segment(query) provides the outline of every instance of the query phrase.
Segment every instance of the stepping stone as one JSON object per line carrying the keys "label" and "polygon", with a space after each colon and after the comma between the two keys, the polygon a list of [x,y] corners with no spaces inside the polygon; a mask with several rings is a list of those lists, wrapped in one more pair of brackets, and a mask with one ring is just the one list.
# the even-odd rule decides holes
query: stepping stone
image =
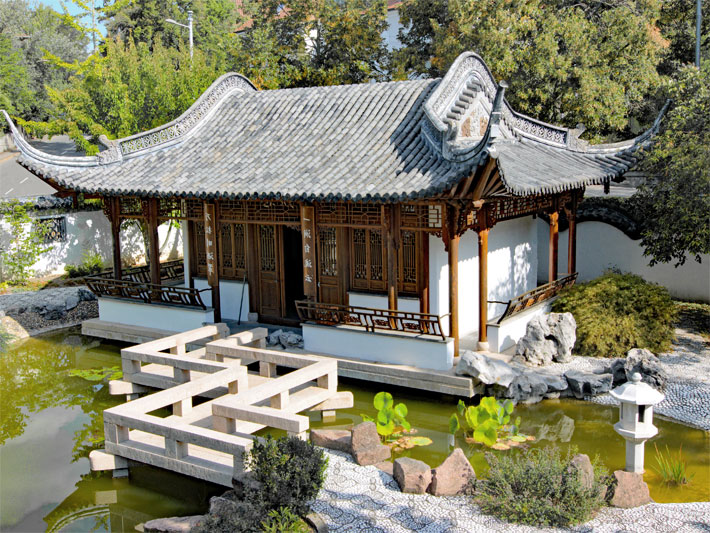
{"label": "stepping stone", "polygon": [[351,432],[348,430],[324,429],[312,429],[310,432],[310,440],[315,445],[330,449],[346,452],[351,452]]}

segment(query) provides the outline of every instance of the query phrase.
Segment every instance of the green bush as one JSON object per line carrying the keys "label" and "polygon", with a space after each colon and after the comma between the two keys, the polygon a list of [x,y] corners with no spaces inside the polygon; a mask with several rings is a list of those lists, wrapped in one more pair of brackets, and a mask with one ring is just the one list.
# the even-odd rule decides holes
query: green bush
{"label": "green bush", "polygon": [[228,510],[219,515],[209,514],[196,530],[204,533],[225,532],[300,531],[301,522],[294,519],[308,514],[311,501],[316,497],[325,479],[325,470],[328,462],[322,451],[306,441],[293,437],[284,437],[274,440],[270,436],[261,442],[255,441],[253,448],[245,457],[245,463],[252,473],[252,478],[242,500],[234,499]]}
{"label": "green bush", "polygon": [[577,338],[575,349],[576,355],[599,357],[624,357],[629,350],[635,348],[645,348],[657,353],[669,350],[673,337],[676,310],[666,288],[647,282],[640,277],[629,273],[608,272],[602,276],[589,282],[576,285],[562,292],[559,297],[552,305],[552,312],[569,312],[573,314],[577,324]]}
{"label": "green bush", "polygon": [[66,265],[65,270],[68,274],[70,278],[75,278],[93,275],[100,273],[103,269],[103,258],[98,252],[86,251],[82,257],[82,262],[78,265]]}
{"label": "green bush", "polygon": [[557,447],[532,449],[520,454],[506,454],[498,458],[490,452],[485,455],[490,465],[488,478],[478,482],[476,501],[483,511],[506,521],[538,526],[564,527],[584,522],[590,519],[596,510],[603,506],[609,479],[607,471],[594,460],[595,479],[592,488],[585,488],[577,476],[569,472],[570,461],[577,450],[571,449],[563,456]]}

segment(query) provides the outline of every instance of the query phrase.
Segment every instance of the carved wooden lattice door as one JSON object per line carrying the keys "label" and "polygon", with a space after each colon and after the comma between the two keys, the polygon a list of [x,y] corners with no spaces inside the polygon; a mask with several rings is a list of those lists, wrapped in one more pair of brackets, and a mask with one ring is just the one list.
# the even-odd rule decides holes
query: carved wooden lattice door
{"label": "carved wooden lattice door", "polygon": [[338,235],[338,230],[333,227],[321,227],[318,231],[318,264],[319,269],[318,273],[319,291],[319,301],[326,303],[338,304],[341,303],[342,288],[340,283],[338,254],[339,250]]}
{"label": "carved wooden lattice door", "polygon": [[283,317],[282,305],[281,260],[280,228],[273,225],[259,225],[257,229],[259,284],[259,315],[269,317]]}

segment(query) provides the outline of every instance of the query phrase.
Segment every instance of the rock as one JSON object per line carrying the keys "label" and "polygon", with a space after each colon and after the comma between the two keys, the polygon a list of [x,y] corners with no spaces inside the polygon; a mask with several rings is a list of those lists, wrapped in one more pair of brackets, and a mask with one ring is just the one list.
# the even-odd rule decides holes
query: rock
{"label": "rock", "polygon": [[551,313],[547,315],[536,316],[527,324],[526,333],[517,343],[516,352],[516,358],[521,359],[531,365],[546,365],[553,361],[566,362],[570,360],[572,355],[572,349],[576,340],[576,323],[571,313]]}
{"label": "rock", "polygon": [[471,483],[476,480],[476,475],[474,470],[470,463],[460,448],[456,448],[440,466],[431,470],[432,478],[428,491],[435,496],[450,496],[464,493]]}
{"label": "rock", "polygon": [[552,337],[556,345],[556,352],[552,357],[557,362],[564,363],[570,361],[572,357],[572,350],[576,341],[576,322],[572,313],[550,313],[546,320]]}
{"label": "rock", "polygon": [[92,301],[97,300],[97,296],[88,289],[83,287],[79,287],[77,291],[77,295],[80,301]]}
{"label": "rock", "polygon": [[391,447],[380,444],[374,447],[351,452],[353,457],[358,464],[362,466],[373,465],[389,460],[391,457]]}
{"label": "rock", "polygon": [[476,352],[463,351],[456,366],[456,375],[468,375],[473,377],[486,384],[497,384],[507,388],[518,373],[513,367],[505,362]]}
{"label": "rock", "polygon": [[209,499],[209,514],[213,515],[224,516],[233,512],[235,505],[235,503],[233,499],[226,498],[222,496],[216,496]]}
{"label": "rock", "polygon": [[563,375],[551,374],[541,372],[537,374],[539,378],[543,380],[547,386],[547,391],[543,397],[547,399],[559,398],[561,396],[565,396],[569,395],[569,385],[566,379]]}
{"label": "rock", "polygon": [[640,506],[652,502],[647,484],[643,480],[642,474],[632,473],[620,470],[613,472],[616,482],[613,495],[609,503],[614,507],[631,508]]}
{"label": "rock", "polygon": [[573,370],[565,373],[570,389],[577,399],[582,399],[586,396],[594,396],[608,391],[612,388],[613,378],[612,374],[599,374],[589,373]]}
{"label": "rock", "polygon": [[282,329],[279,329],[275,331],[266,336],[266,344],[269,346],[274,346],[280,343],[279,339],[280,335],[284,333]]}
{"label": "rock", "polygon": [[395,459],[393,470],[394,478],[399,485],[402,492],[416,494],[424,494],[432,481],[432,473],[430,467],[424,462],[406,457]]}
{"label": "rock", "polygon": [[528,404],[536,403],[542,400],[548,389],[546,382],[536,373],[532,372],[527,372],[517,376],[512,382],[504,395],[517,403],[521,402]]}
{"label": "rock", "polygon": [[15,341],[20,339],[29,337],[28,331],[18,322],[13,318],[9,316],[3,316],[0,320],[0,327],[7,333],[11,336],[10,341]]}
{"label": "rock", "polygon": [[68,311],[75,308],[78,304],[79,302],[79,298],[78,294],[70,294],[66,297],[65,304],[65,310]]}
{"label": "rock", "polygon": [[66,304],[64,298],[53,298],[46,301],[43,306],[39,311],[40,315],[44,317],[47,320],[57,320],[61,319],[64,315],[66,311]]}
{"label": "rock", "polygon": [[613,375],[613,383],[614,387],[622,384],[630,380],[632,375],[637,372],[642,376],[642,381],[660,391],[665,391],[666,384],[668,380],[668,375],[661,365],[659,360],[653,353],[646,349],[640,349],[636,348],[628,351],[626,357],[615,359],[610,366],[610,370]]}
{"label": "rock", "polygon": [[203,515],[194,515],[194,516],[162,518],[149,521],[145,523],[143,531],[146,533],[186,533],[190,532],[192,528],[196,527],[204,517]]}
{"label": "rock", "polygon": [[355,452],[373,448],[381,444],[379,435],[374,422],[363,422],[353,427],[351,435],[351,451]]}
{"label": "rock", "polygon": [[577,454],[571,459],[570,464],[567,470],[568,474],[577,476],[582,485],[586,489],[591,489],[594,485],[594,470],[588,455],[584,454]]}
{"label": "rock", "polygon": [[392,462],[388,461],[384,461],[373,465],[377,468],[383,472],[391,476],[394,476],[393,471],[394,465]]}
{"label": "rock", "polygon": [[278,338],[280,343],[285,349],[292,348],[303,348],[304,344],[302,336],[292,332],[282,332]]}
{"label": "rock", "polygon": [[321,429],[314,429],[310,431],[310,440],[315,445],[330,449],[346,452],[351,452],[351,432],[347,430]]}

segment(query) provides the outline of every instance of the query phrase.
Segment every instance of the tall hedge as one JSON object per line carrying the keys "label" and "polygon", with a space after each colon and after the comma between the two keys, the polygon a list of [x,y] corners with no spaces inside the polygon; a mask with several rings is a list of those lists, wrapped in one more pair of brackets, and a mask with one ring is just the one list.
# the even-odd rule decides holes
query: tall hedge
{"label": "tall hedge", "polygon": [[647,282],[639,276],[627,273],[609,272],[590,282],[578,284],[562,292],[552,306],[552,312],[569,312],[573,314],[577,324],[577,338],[574,353],[578,355],[598,357],[623,357],[631,348],[645,348],[655,353],[667,351],[670,347],[674,332],[675,308],[668,292],[664,287]]}

